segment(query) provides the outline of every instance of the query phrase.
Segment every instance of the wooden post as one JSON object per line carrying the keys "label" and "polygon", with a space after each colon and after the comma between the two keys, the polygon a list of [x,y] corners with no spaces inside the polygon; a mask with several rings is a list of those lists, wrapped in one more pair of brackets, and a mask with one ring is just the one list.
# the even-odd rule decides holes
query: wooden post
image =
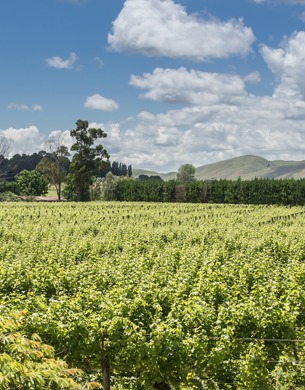
{"label": "wooden post", "polygon": [[106,355],[105,347],[104,343],[106,338],[107,338],[107,332],[105,331],[103,331],[102,336],[102,370],[103,386],[103,390],[110,390],[110,366],[108,358]]}

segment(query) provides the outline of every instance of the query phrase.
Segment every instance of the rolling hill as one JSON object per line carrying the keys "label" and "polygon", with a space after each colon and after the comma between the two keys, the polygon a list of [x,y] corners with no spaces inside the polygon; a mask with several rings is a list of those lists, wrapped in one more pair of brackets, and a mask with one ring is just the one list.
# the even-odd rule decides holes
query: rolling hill
{"label": "rolling hill", "polygon": [[[293,178],[297,179],[301,178],[305,178],[305,160],[301,161],[288,161],[280,160],[270,161],[262,157],[250,155],[246,155],[206,165],[196,168],[196,178],[199,180],[226,179],[234,180],[240,178],[244,180],[247,180],[255,178],[265,178],[274,179]],[[176,178],[176,172],[165,173],[167,174],[140,169],[133,169],[133,173],[134,177],[137,177],[141,174],[152,176],[159,175],[164,180],[168,180]]]}

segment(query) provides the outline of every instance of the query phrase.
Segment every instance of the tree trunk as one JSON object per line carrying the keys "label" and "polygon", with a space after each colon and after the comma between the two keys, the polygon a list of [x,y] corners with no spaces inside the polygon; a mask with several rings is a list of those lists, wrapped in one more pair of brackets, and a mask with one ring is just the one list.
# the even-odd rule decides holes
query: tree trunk
{"label": "tree trunk", "polygon": [[58,197],[58,201],[62,200],[61,199],[61,185],[59,182],[57,192]]}
{"label": "tree trunk", "polygon": [[103,390],[110,390],[110,366],[109,361],[107,355],[105,351],[105,347],[104,343],[106,338],[107,338],[107,332],[105,331],[103,331],[102,336],[102,370],[103,386]]}
{"label": "tree trunk", "polygon": [[110,367],[109,363],[106,358],[103,357],[102,371],[103,383],[103,389],[106,390],[110,390]]}

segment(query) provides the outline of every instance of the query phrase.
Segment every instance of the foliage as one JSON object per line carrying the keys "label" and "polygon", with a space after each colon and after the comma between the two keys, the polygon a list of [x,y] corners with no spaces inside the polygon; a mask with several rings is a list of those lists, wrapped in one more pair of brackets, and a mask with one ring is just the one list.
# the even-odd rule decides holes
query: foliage
{"label": "foliage", "polygon": [[304,388],[305,378],[305,267],[304,208],[300,207],[202,204],[184,204],[91,202],[83,204],[67,203],[43,204],[7,203],[0,207],[1,228],[0,241],[0,309],[3,317],[14,311],[27,310],[19,331],[23,335],[39,334],[43,341],[55,348],[59,357],[71,366],[81,368],[92,381],[102,382],[102,362],[109,362],[113,389],[150,390],[156,388],[191,389],[287,389]]}
{"label": "foliage", "polygon": [[18,190],[21,195],[34,196],[38,196],[46,194],[48,190],[48,183],[46,179],[42,175],[42,174],[34,170],[32,171],[22,170],[16,179],[16,182]]}
{"label": "foliage", "polygon": [[0,202],[16,202],[21,201],[20,197],[14,193],[13,193],[9,191],[5,191],[0,193]]}
{"label": "foliage", "polygon": [[75,139],[76,142],[71,146],[71,151],[76,153],[73,155],[65,191],[64,194],[68,199],[72,200],[85,201],[90,199],[90,188],[95,178],[103,167],[108,165],[109,156],[107,152],[101,144],[94,146],[96,140],[107,137],[107,135],[101,128],[89,128],[89,125],[87,121],[79,120],[76,123],[76,129],[71,130],[70,133],[71,137]]}
{"label": "foliage", "polygon": [[185,164],[180,166],[178,172],[177,177],[177,181],[184,183],[195,181],[195,174],[196,170],[194,166],[191,164]]}
{"label": "foliage", "polygon": [[145,180],[137,180],[117,182],[115,188],[115,195],[113,200],[124,201],[174,202],[199,203],[240,204],[264,204],[287,205],[305,205],[305,179],[284,179],[280,180],[256,179],[247,181],[239,180],[233,181],[229,180],[197,181],[183,183],[173,180],[164,182],[159,180],[147,180],[147,175]]}
{"label": "foliage", "polygon": [[9,389],[22,390],[67,389],[82,389],[81,385],[78,385],[76,381],[80,380],[82,374],[80,370],[70,369],[64,361],[55,358],[54,349],[50,346],[42,343],[41,338],[36,334],[32,334],[29,338],[25,335],[22,329],[23,318],[25,313],[21,312],[16,312],[6,316],[0,316],[0,389],[5,390]]}
{"label": "foliage", "polygon": [[157,180],[142,180],[140,181],[133,179],[129,180],[122,180],[117,182],[115,188],[115,200],[124,201],[132,201],[161,202],[163,199],[163,188],[164,182]]}
{"label": "foliage", "polygon": [[42,173],[48,182],[55,187],[57,195],[59,201],[61,200],[61,196],[62,186],[64,182],[67,175],[70,163],[67,157],[69,155],[68,148],[63,145],[58,145],[56,150],[42,158],[36,167],[37,171]]}
{"label": "foliage", "polygon": [[19,194],[18,189],[16,182],[2,181],[0,181],[0,193],[7,192],[11,192],[15,194]]}
{"label": "foliage", "polygon": [[8,181],[14,180],[15,176],[21,172],[22,170],[26,170],[30,171],[35,170],[36,165],[41,161],[41,159],[47,155],[46,151],[41,151],[31,155],[23,154],[21,155],[16,153],[13,157],[4,159],[0,166],[0,169],[5,171],[5,175],[3,175],[3,178]]}
{"label": "foliage", "polygon": [[213,203],[249,204],[266,204],[289,205],[305,205],[305,179],[301,179],[297,180],[293,179],[277,179],[271,180],[267,179],[239,180],[234,181],[230,180],[214,180],[206,183],[206,192],[205,201]]}
{"label": "foliage", "polygon": [[143,174],[142,174],[138,176],[137,180],[143,181],[144,180],[156,180],[163,181],[163,180],[160,176],[156,175],[154,176],[150,176]]}
{"label": "foliage", "polygon": [[105,178],[97,178],[91,187],[90,194],[90,200],[100,200],[111,201],[116,200],[117,194],[117,187],[120,182],[133,181],[133,179],[125,176],[116,176],[109,172]]}
{"label": "foliage", "polygon": [[65,196],[63,197],[69,201],[75,201],[75,202],[79,200],[76,192],[75,183],[75,178],[71,175],[68,173],[65,179],[65,183],[64,187],[62,191],[62,195]]}
{"label": "foliage", "polygon": [[0,136],[0,176],[2,177],[6,175],[8,167],[6,163],[8,153],[10,149],[11,145],[11,141],[5,137],[4,136]]}
{"label": "foliage", "polygon": [[155,179],[151,178],[144,180],[136,180],[116,182],[115,191],[115,196],[112,200],[127,201],[135,201],[158,202],[191,202],[196,203],[205,201],[205,194],[206,188],[204,182],[191,182],[184,184],[180,184],[174,180],[172,180],[165,182],[157,178]]}
{"label": "foliage", "polygon": [[132,175],[132,166],[130,165],[127,166],[126,164],[116,161],[113,161],[109,166],[105,167],[99,172],[98,176],[101,177],[105,177],[108,173],[112,173],[115,176],[126,176],[131,177]]}

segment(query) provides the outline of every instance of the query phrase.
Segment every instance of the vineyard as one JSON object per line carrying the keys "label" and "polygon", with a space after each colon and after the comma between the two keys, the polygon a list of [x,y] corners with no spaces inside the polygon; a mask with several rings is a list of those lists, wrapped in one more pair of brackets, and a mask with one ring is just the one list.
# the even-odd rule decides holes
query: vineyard
{"label": "vineyard", "polygon": [[[0,389],[45,389],[100,388],[109,375],[111,389],[209,389],[254,389],[305,389],[305,209],[300,207],[238,205],[91,202],[82,204],[1,203],[0,212]],[[44,380],[53,366],[53,372],[60,372],[49,386]]]}

